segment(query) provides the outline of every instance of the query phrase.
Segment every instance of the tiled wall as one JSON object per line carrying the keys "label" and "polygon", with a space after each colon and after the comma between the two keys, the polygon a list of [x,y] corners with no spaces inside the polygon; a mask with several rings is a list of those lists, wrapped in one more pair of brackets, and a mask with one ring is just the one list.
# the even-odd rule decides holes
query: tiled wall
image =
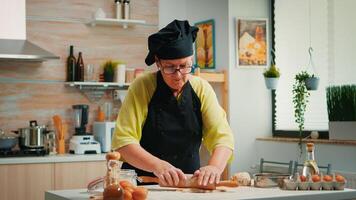
{"label": "tiled wall", "polygon": [[[76,104],[90,104],[90,121],[92,122],[95,117],[98,105],[106,101],[111,101],[109,92],[100,102],[90,102],[79,90],[65,86],[66,70],[66,61],[69,51],[69,45],[74,45],[76,58],[79,51],[83,52],[84,64],[94,64],[96,77],[100,72],[100,64],[109,59],[117,59],[127,62],[127,67],[140,68],[146,67],[144,61],[147,51],[147,37],[152,33],[157,31],[158,17],[158,0],[139,0],[131,1],[131,18],[145,20],[151,26],[136,26],[125,29],[120,26],[90,26],[83,22],[89,20],[98,8],[102,8],[108,17],[115,16],[114,1],[104,0],[63,0],[59,1],[45,0],[26,0],[26,16],[33,18],[26,21],[27,39],[59,56],[60,60],[53,60],[40,63],[16,62],[8,62],[0,61],[0,128],[9,131],[28,126],[28,120],[37,120],[41,124],[49,124],[53,115],[57,114],[61,115],[69,126],[69,134],[65,139],[69,139],[74,130],[72,126],[72,112],[71,105]],[[46,20],[33,20],[40,17]],[[114,102],[117,108],[119,102]]]}

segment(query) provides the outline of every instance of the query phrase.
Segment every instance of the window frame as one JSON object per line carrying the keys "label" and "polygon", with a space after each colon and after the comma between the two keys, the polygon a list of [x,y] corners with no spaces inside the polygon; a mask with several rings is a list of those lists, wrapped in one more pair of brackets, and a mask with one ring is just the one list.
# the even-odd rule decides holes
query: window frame
{"label": "window frame", "polygon": [[[275,99],[276,97],[275,90],[271,90],[271,100],[272,106],[271,104],[272,110],[272,136],[275,137],[295,138],[299,138],[299,131],[285,130],[276,130],[275,124],[276,124],[276,103]],[[270,8],[271,20],[270,18],[271,28],[271,38],[272,38],[270,43],[271,45],[271,49],[275,49],[275,21],[275,15],[274,11],[275,9],[274,4],[275,6],[275,0],[271,0],[270,3],[271,3]],[[329,131],[322,131],[318,130],[319,134],[319,138],[317,139],[329,139]],[[304,138],[310,135],[310,131],[303,131],[302,134],[302,138]],[[275,58],[271,56],[271,60],[273,59],[274,62]]]}

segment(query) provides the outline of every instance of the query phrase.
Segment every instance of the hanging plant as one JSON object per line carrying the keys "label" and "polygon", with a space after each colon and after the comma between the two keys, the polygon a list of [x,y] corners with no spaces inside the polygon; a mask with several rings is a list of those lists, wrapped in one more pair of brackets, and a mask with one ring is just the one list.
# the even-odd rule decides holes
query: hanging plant
{"label": "hanging plant", "polygon": [[276,66],[274,59],[274,51],[272,48],[271,53],[271,64],[270,68],[266,69],[263,74],[265,79],[265,82],[267,89],[275,90],[276,89],[278,85],[278,81],[280,76],[280,72],[278,68]]}
{"label": "hanging plant", "polygon": [[300,153],[300,157],[302,154],[302,133],[304,129],[304,124],[305,120],[304,116],[306,109],[306,108],[310,94],[306,86],[306,80],[311,77],[310,76],[306,71],[302,71],[296,75],[295,78],[295,82],[293,85],[293,91],[292,89],[293,97],[294,111],[295,121],[298,125],[299,133],[299,144],[298,142]]}
{"label": "hanging plant", "polygon": [[267,89],[270,89],[275,90],[277,88],[278,82],[280,75],[279,69],[277,68],[275,64],[271,64],[271,67],[263,73],[263,74],[265,78],[265,82]]}
{"label": "hanging plant", "polygon": [[305,79],[305,83],[307,90],[317,90],[318,88],[320,78],[316,76],[315,69],[312,55],[313,49],[312,47],[309,47],[308,54],[309,52],[309,58],[308,71],[311,71],[311,74],[307,73],[305,74],[309,76]]}

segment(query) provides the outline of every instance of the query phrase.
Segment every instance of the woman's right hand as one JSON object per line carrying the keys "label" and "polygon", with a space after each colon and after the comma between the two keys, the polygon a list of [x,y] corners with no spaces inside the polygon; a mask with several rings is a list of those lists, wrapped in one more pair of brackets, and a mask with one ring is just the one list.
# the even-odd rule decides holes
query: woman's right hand
{"label": "woman's right hand", "polygon": [[155,176],[159,178],[159,180],[160,184],[164,185],[173,186],[177,186],[180,180],[186,180],[186,177],[184,173],[180,169],[175,167],[169,163],[165,161],[161,160],[155,167],[154,171],[153,172]]}

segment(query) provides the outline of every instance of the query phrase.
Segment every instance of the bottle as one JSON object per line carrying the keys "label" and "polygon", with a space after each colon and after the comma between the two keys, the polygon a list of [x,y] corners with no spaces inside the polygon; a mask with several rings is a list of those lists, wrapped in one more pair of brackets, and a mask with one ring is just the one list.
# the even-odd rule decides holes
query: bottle
{"label": "bottle", "polygon": [[123,0],[123,19],[129,19],[130,17],[130,0]]}
{"label": "bottle", "polygon": [[319,169],[317,164],[315,160],[314,153],[314,144],[312,143],[307,143],[306,148],[307,152],[306,159],[304,162],[304,165],[302,173],[303,176],[314,175],[316,174],[317,176],[319,173]]}
{"label": "bottle", "polygon": [[123,6],[122,1],[123,0],[115,0],[116,8],[116,17],[117,19],[121,19],[123,18],[122,13]]}
{"label": "bottle", "polygon": [[82,56],[82,52],[79,52],[78,58],[76,66],[76,80],[74,81],[84,81],[84,64]]}
{"label": "bottle", "polygon": [[76,58],[74,56],[73,51],[73,47],[71,44],[70,49],[70,53],[67,59],[67,80],[68,82],[75,81],[76,77]]}

